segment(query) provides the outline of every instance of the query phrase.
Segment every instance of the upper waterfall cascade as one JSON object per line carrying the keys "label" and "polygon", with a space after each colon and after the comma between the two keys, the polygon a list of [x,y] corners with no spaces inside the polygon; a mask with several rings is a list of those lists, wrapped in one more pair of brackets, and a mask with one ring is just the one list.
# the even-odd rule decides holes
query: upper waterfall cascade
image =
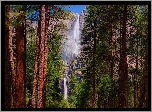
{"label": "upper waterfall cascade", "polygon": [[75,21],[74,21],[72,26],[71,29],[70,29],[68,34],[66,38],[67,38],[64,45],[63,52],[63,59],[66,64],[69,65],[73,60],[80,52],[80,48],[79,50],[80,44],[80,37],[79,22],[79,16],[77,13],[76,16],[77,16]]}

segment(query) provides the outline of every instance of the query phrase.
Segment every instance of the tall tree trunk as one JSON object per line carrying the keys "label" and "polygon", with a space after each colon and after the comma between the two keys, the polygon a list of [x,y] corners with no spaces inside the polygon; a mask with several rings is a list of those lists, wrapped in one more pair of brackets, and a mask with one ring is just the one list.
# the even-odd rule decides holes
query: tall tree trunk
{"label": "tall tree trunk", "polygon": [[138,107],[137,106],[137,102],[138,94],[138,84],[137,80],[138,66],[138,36],[137,38],[137,48],[136,61],[136,72],[134,76],[134,108]]}
{"label": "tall tree trunk", "polygon": [[123,17],[122,21],[123,19],[122,26],[123,24],[122,29],[122,36],[121,40],[123,41],[121,41],[122,47],[120,49],[120,64],[119,68],[120,66],[119,71],[119,108],[126,108],[126,81],[128,72],[127,69],[127,63],[126,48],[126,29],[127,13],[127,5],[124,5]]}
{"label": "tall tree trunk", "polygon": [[48,69],[47,65],[48,53],[48,32],[49,22],[50,16],[49,18],[50,7],[51,6],[47,5],[46,5],[45,9],[46,7],[46,12],[45,17],[46,15],[45,26],[45,40],[44,45],[45,43],[44,48],[45,46],[44,53],[44,79],[43,94],[43,105],[45,109],[46,106],[46,86],[47,82],[46,84],[47,78],[47,67]]}
{"label": "tall tree trunk", "polygon": [[[14,90],[15,88],[15,76],[14,65],[14,61],[13,50],[12,45],[13,47],[12,40],[12,26],[9,26],[9,51],[10,55],[9,53],[10,57],[10,62],[11,74],[11,78],[12,90],[12,94],[13,98],[11,99],[14,99],[15,92]],[[14,100],[13,101],[13,106],[14,104]]]}
{"label": "tall tree trunk", "polygon": [[140,101],[138,107],[141,108],[145,108],[146,106],[146,109],[148,105],[145,104],[145,102],[148,102],[148,32],[147,34],[147,38],[146,42],[147,40],[146,48],[146,52],[144,66],[143,75],[141,84],[140,95],[140,99],[139,97]]}
{"label": "tall tree trunk", "polygon": [[[24,61],[23,59],[24,63],[24,78],[23,76],[24,82],[24,102],[25,100],[24,104],[24,108],[28,107],[26,105],[26,42],[27,44],[26,35],[26,18],[24,16],[24,33],[25,31],[24,38]],[[26,12],[25,7],[24,5],[24,10],[23,8],[24,12]]]}
{"label": "tall tree trunk", "polygon": [[[25,79],[24,81],[26,73],[25,68],[26,65],[25,60],[25,42],[24,27],[24,22],[19,23],[16,29],[16,70],[15,85],[15,92],[14,107],[17,108],[25,108],[26,103],[26,99],[25,92],[26,92],[24,88],[25,86]],[[24,19],[25,19],[24,15],[22,14],[21,13],[17,19],[18,23],[19,22]],[[24,6],[22,6],[21,11],[25,12],[24,11]]]}
{"label": "tall tree trunk", "polygon": [[45,5],[42,5],[40,11],[40,15],[41,25],[40,30],[41,28],[40,32],[41,30],[40,35],[40,49],[39,64],[39,68],[38,83],[38,95],[37,104],[37,108],[41,108],[45,107],[43,105],[43,94],[44,80],[44,49],[45,35]]}
{"label": "tall tree trunk", "polygon": [[94,21],[94,28],[93,26],[94,30],[93,34],[94,42],[93,55],[93,91],[92,104],[92,108],[95,108],[96,104],[96,62],[95,64],[96,60],[95,58],[96,52],[96,42],[97,38],[96,40],[97,37],[96,32],[95,26],[96,28],[96,21]]}
{"label": "tall tree trunk", "polygon": [[38,31],[38,36],[36,40],[36,49],[35,60],[34,71],[33,84],[32,99],[32,108],[36,108],[37,106],[37,81],[38,73],[39,59],[39,55],[40,43],[40,39],[39,35],[40,31],[40,19],[38,22],[38,28],[37,33]]}
{"label": "tall tree trunk", "polygon": [[[114,70],[113,71],[114,63],[114,59],[113,61],[114,55],[114,43],[113,39],[114,41],[113,32],[113,24],[112,22],[110,26],[111,32],[110,38],[111,37],[110,43],[111,49],[111,54],[110,67],[110,77],[113,78],[113,74]],[[112,104],[113,104],[112,100],[112,96],[108,96],[108,107],[111,108],[112,108]],[[113,21],[113,17],[112,15],[112,19]]]}
{"label": "tall tree trunk", "polygon": [[8,5],[6,5],[5,8],[5,14],[6,12],[5,18],[6,22],[5,20],[5,108],[11,108],[11,102],[12,98],[11,93],[11,78],[10,71],[11,73],[10,66],[10,62],[9,47],[10,47],[9,43],[10,45],[9,41],[10,33],[10,29],[9,24],[10,26],[9,21],[9,10],[10,6]]}

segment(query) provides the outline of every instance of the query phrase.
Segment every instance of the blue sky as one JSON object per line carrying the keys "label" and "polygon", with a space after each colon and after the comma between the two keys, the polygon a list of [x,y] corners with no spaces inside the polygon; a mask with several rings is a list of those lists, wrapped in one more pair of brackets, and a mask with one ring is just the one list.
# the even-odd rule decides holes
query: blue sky
{"label": "blue sky", "polygon": [[82,12],[83,8],[84,10],[87,5],[70,5],[70,8],[65,8],[71,11],[72,12],[76,13],[81,14],[81,10]]}

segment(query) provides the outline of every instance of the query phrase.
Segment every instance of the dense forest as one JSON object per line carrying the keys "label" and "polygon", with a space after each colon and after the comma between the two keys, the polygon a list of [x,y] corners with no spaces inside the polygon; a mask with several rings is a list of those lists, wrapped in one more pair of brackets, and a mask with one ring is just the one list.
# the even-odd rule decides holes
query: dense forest
{"label": "dense forest", "polygon": [[[80,34],[81,40],[80,44],[81,46],[81,50],[78,56],[71,62],[70,66],[76,66],[76,63],[84,66],[75,67],[75,72],[73,72],[68,82],[69,85],[67,98],[66,99],[61,91],[60,82],[64,75],[66,67],[62,57],[62,49],[64,45],[63,41],[65,36],[61,31],[67,31],[68,27],[63,21],[74,17],[72,13],[64,7],[70,7],[70,5],[5,5],[5,108],[148,108],[148,39],[148,5],[88,5],[86,8],[87,12],[84,16],[84,24]],[[79,81],[76,75],[76,71],[81,77],[81,81]],[[32,21],[36,21],[37,25],[31,27]]]}

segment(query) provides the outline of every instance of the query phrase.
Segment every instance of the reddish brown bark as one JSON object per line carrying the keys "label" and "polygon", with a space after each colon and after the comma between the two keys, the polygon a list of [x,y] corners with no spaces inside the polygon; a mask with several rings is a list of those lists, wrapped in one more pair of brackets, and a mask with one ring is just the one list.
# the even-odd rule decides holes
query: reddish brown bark
{"label": "reddish brown bark", "polygon": [[122,39],[121,43],[120,52],[120,61],[119,65],[120,63],[119,68],[120,66],[119,71],[119,108],[126,108],[126,85],[127,73],[128,75],[127,70],[127,62],[126,47],[126,29],[127,13],[127,5],[124,5],[124,8],[122,22],[122,36],[121,41]]}
{"label": "reddish brown bark", "polygon": [[33,84],[32,98],[32,108],[36,108],[37,92],[37,81],[38,67],[38,63],[39,49],[39,39],[37,36],[36,43],[36,56],[35,60],[34,71]]}
{"label": "reddish brown bark", "polygon": [[[26,98],[25,93],[26,92],[24,88],[25,86],[25,79],[24,81],[26,73],[25,68],[25,41],[24,28],[24,24],[23,20],[20,24],[18,23],[18,25],[16,29],[16,70],[15,85],[15,91],[14,106],[16,108],[25,108],[26,103],[26,99],[24,98]],[[18,22],[19,22],[25,18],[23,14],[22,15],[21,13],[17,19]],[[24,6],[22,6],[21,11],[24,11]]]}
{"label": "reddish brown bark", "polygon": [[9,48],[10,47],[9,43],[10,45],[9,41],[10,33],[9,24],[10,26],[9,21],[9,15],[8,11],[9,13],[9,8],[10,8],[7,4],[5,7],[6,16],[5,17],[5,108],[11,108],[11,98],[12,100],[11,91],[11,78],[10,71],[11,73],[10,66],[10,61]]}
{"label": "reddish brown bark", "polygon": [[48,53],[48,32],[49,22],[50,16],[49,18],[50,7],[51,6],[47,5],[46,5],[45,9],[46,7],[46,12],[45,17],[46,15],[45,26],[45,40],[44,45],[45,43],[44,48],[45,46],[44,55],[44,79],[43,94],[43,105],[45,109],[46,105],[46,88],[47,74],[47,67],[48,69],[47,65]]}
{"label": "reddish brown bark", "polygon": [[40,31],[41,31],[40,34],[40,49],[39,64],[39,71],[38,76],[39,74],[38,79],[38,95],[37,104],[37,108],[41,108],[45,107],[43,105],[43,94],[44,80],[44,49],[45,35],[45,5],[43,5],[41,6],[40,15],[41,24]]}
{"label": "reddish brown bark", "polygon": [[[10,62],[11,76],[12,92],[13,99],[14,99],[15,92],[14,94],[15,90],[14,92],[15,86],[15,77],[14,64],[14,59],[13,61],[14,55],[13,57],[13,52],[12,45],[13,47],[12,40],[12,28],[13,27],[9,26],[9,50]],[[14,101],[13,100],[13,105],[14,105]]]}
{"label": "reddish brown bark", "polygon": [[37,32],[38,32],[38,36],[36,40],[36,49],[35,60],[34,71],[33,84],[32,99],[32,108],[36,108],[37,106],[37,86],[38,80],[37,82],[38,76],[39,68],[38,70],[39,62],[39,56],[40,42],[40,37],[39,33],[40,35],[40,30],[41,24],[40,26],[41,22],[39,19],[38,23],[38,27]]}

